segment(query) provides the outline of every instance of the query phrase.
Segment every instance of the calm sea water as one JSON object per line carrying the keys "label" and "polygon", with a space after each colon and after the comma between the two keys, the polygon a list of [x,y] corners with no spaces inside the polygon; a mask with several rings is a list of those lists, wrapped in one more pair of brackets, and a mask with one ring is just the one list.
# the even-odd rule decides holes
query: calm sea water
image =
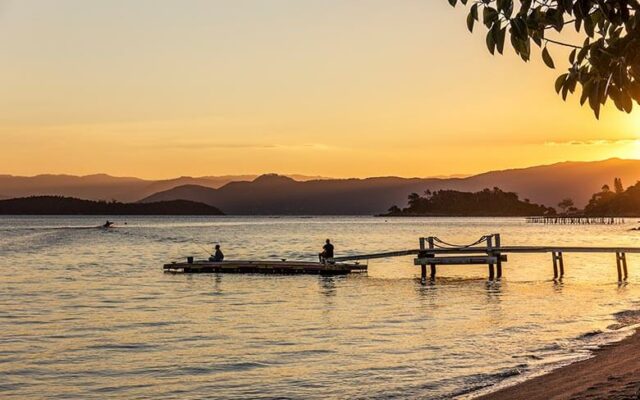
{"label": "calm sea water", "polygon": [[635,310],[640,308],[640,258],[629,254],[630,280],[625,286],[616,284],[615,255],[565,254],[566,276],[562,284],[553,283],[550,255],[510,255],[502,283],[488,284],[486,266],[441,267],[436,284],[424,286],[418,283],[419,267],[413,267],[411,257],[371,261],[368,273],[341,277],[237,275],[164,275],[161,264],[188,256],[206,257],[205,250],[220,242],[228,258],[260,258],[315,259],[325,238],[332,238],[338,255],[416,248],[419,236],[435,235],[453,242],[471,242],[483,234],[501,232],[504,245],[640,245],[640,232],[628,231],[635,219],[625,226],[549,226],[525,224],[522,219],[388,219],[361,217],[268,218],[242,217],[129,217],[112,219],[128,225],[108,231],[92,228],[105,220],[97,217],[3,217],[0,221],[0,377],[0,398],[15,398],[135,398],[139,399],[266,398],[316,399],[335,398],[452,398],[474,396],[482,387],[513,381],[562,363],[588,356],[588,349],[624,335],[629,329],[617,329],[637,321]]}

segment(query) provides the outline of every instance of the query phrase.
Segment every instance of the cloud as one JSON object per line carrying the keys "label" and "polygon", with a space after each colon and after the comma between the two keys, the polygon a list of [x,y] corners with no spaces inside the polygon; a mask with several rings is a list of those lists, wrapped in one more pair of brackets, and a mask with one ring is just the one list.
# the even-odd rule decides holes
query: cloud
{"label": "cloud", "polygon": [[164,142],[166,143],[143,144],[139,144],[139,147],[163,149],[189,150],[238,149],[273,150],[287,150],[291,151],[300,150],[309,150],[324,151],[338,148],[319,143],[285,144],[246,143],[226,142]]}
{"label": "cloud", "polygon": [[578,140],[563,141],[559,142],[553,141],[543,143],[547,146],[603,146],[622,145],[626,145],[636,143],[640,143],[640,139],[636,138],[624,138],[622,139],[600,139]]}
{"label": "cloud", "polygon": [[277,149],[294,150],[300,150],[305,149],[322,151],[334,149],[338,149],[338,148],[319,143],[307,143],[303,144],[283,145],[277,144],[272,146]]}
{"label": "cloud", "polygon": [[233,143],[221,143],[199,142],[175,142],[173,143],[154,144],[150,146],[145,145],[141,145],[145,147],[151,147],[167,149],[186,150],[199,150],[222,149],[265,149],[274,148],[274,145],[264,144]]}

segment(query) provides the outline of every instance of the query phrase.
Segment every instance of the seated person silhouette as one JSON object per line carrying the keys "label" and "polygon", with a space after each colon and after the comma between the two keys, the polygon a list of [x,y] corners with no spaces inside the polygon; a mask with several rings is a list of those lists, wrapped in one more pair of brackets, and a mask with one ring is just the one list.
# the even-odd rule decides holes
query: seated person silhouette
{"label": "seated person silhouette", "polygon": [[319,260],[321,263],[325,263],[328,259],[332,259],[334,256],[334,246],[331,244],[330,239],[326,239],[326,243],[323,247],[323,251],[319,254]]}
{"label": "seated person silhouette", "polygon": [[216,245],[215,246],[215,251],[213,255],[209,258],[209,261],[214,262],[222,262],[224,259],[224,255],[222,251],[220,249],[220,245],[218,244]]}

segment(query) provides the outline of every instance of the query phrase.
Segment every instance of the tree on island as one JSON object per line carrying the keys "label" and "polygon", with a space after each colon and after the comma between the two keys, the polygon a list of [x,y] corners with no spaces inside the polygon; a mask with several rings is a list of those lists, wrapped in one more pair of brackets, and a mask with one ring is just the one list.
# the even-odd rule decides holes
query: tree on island
{"label": "tree on island", "polygon": [[402,211],[397,205],[393,205],[388,209],[388,213],[391,214],[397,214],[402,212]]}
{"label": "tree on island", "polygon": [[640,181],[634,185],[629,187],[625,190],[622,185],[620,178],[616,178],[614,182],[614,191],[609,190],[608,185],[604,185],[607,189],[593,195],[589,202],[585,208],[585,213],[589,215],[608,216],[640,216]]}
{"label": "tree on island", "polygon": [[621,178],[614,178],[614,189],[615,193],[619,194],[624,192],[624,187],[622,183]]}
{"label": "tree on island", "polygon": [[558,207],[562,210],[563,214],[566,214],[568,210],[569,211],[573,209],[575,209],[573,200],[569,198],[564,199],[558,203]]}
{"label": "tree on island", "polygon": [[[467,18],[467,27],[472,33],[476,23],[481,18],[488,31],[485,42],[491,54],[503,53],[507,36],[514,52],[526,62],[531,58],[531,42],[541,49],[542,60],[549,68],[556,68],[549,47],[558,46],[570,49],[567,72],[560,75],[555,82],[555,90],[565,101],[569,93],[574,93],[579,83],[581,87],[580,105],[587,102],[598,119],[601,107],[610,98],[619,110],[631,113],[633,101],[640,103],[640,12],[640,1],[634,0],[447,0],[454,7],[459,3],[470,6]],[[563,40],[569,25],[580,35],[581,43]]]}
{"label": "tree on island", "polygon": [[390,206],[388,216],[523,216],[555,214],[555,209],[520,200],[515,192],[505,192],[498,188],[493,188],[475,192],[462,192],[453,190],[425,191],[424,197],[412,192],[408,197],[408,208],[401,209],[397,206]]}

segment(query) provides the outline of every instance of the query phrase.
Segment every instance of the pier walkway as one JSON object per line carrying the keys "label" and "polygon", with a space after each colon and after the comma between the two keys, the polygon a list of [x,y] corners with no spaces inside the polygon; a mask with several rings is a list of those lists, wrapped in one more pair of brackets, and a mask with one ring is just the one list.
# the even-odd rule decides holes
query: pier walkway
{"label": "pier walkway", "polygon": [[483,236],[474,243],[467,245],[456,245],[447,243],[436,237],[419,238],[421,248],[397,251],[335,257],[333,261],[338,262],[366,260],[415,255],[414,265],[421,265],[421,277],[424,282],[427,278],[427,266],[430,266],[430,279],[435,280],[437,265],[474,265],[483,264],[488,266],[490,280],[502,278],[502,264],[507,261],[507,254],[548,253],[552,255],[553,279],[561,279],[565,275],[563,253],[608,253],[615,254],[618,281],[622,282],[628,278],[628,273],[626,253],[640,253],[640,247],[572,246],[501,246],[500,234],[491,234]]}

